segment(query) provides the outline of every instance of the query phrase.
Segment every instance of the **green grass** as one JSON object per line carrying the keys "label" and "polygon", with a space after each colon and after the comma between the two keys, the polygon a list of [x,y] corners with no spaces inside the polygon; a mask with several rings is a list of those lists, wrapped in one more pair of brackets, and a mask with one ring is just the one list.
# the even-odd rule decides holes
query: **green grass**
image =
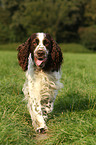
{"label": "green grass", "polygon": [[37,144],[40,145],[63,145],[61,144],[68,145],[95,145],[96,143],[96,86],[96,54],[76,54],[64,53],[64,62],[62,66],[62,77],[61,81],[64,83],[64,87],[59,93],[56,99],[54,107],[54,111],[50,114],[47,122],[48,130],[47,134],[41,135],[36,134],[31,124],[32,124],[26,105],[26,102],[22,101],[24,97],[22,92],[22,88],[25,78],[24,73],[21,69],[18,64],[17,58],[17,54],[14,50],[13,52],[9,51],[0,51],[0,120],[1,118],[0,125],[0,144],[3,145],[33,145]]}
{"label": "green grass", "polygon": [[0,46],[0,50],[7,51],[16,51],[16,48],[22,43],[10,43],[12,44],[8,43],[10,44],[1,44]]}
{"label": "green grass", "polygon": [[83,46],[80,44],[73,43],[69,43],[65,44],[63,43],[61,44],[60,45],[60,46],[63,52],[67,52],[78,53],[92,53],[92,51],[87,49],[87,48]]}

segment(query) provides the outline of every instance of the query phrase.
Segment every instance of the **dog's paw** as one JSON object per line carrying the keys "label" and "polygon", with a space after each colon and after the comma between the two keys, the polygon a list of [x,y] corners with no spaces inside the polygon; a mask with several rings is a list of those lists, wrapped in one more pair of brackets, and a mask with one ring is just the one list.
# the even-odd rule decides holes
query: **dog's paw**
{"label": "dog's paw", "polygon": [[47,130],[43,128],[41,128],[37,130],[38,133],[42,133],[42,134],[46,133]]}

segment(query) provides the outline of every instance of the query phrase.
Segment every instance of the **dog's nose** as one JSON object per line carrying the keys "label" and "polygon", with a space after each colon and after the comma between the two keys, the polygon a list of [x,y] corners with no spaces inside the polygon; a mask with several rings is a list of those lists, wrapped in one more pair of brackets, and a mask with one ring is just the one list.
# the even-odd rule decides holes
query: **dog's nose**
{"label": "dog's nose", "polygon": [[45,52],[42,50],[38,50],[37,53],[38,57],[41,57],[45,55]]}

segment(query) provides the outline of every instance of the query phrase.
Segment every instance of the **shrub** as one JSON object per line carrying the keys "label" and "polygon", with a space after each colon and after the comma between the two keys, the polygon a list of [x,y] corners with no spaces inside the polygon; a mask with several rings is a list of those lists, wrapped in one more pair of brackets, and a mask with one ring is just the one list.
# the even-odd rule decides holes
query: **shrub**
{"label": "shrub", "polygon": [[4,43],[8,43],[9,39],[9,32],[8,27],[6,27],[0,23],[0,44]]}
{"label": "shrub", "polygon": [[87,27],[79,28],[79,32],[78,30],[80,38],[80,42],[89,49],[94,50],[96,51],[96,25],[94,26]]}

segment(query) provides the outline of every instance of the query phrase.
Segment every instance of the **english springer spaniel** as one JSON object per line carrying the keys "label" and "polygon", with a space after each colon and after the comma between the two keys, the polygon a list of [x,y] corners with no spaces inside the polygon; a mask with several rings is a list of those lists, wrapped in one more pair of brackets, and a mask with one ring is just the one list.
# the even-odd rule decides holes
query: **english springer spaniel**
{"label": "english springer spaniel", "polygon": [[18,56],[19,64],[26,73],[26,78],[27,78],[23,88],[23,91],[26,99],[28,103],[28,108],[31,116],[33,127],[34,127],[36,131],[43,133],[44,133],[47,128],[45,121],[47,117],[47,114],[51,112],[53,109],[53,105],[59,88],[60,89],[62,87],[62,83],[60,83],[60,69],[63,57],[62,58],[62,53],[60,48],[58,45],[49,34],[45,33],[35,33],[31,35],[26,42],[22,44],[17,48],[18,52]]}

